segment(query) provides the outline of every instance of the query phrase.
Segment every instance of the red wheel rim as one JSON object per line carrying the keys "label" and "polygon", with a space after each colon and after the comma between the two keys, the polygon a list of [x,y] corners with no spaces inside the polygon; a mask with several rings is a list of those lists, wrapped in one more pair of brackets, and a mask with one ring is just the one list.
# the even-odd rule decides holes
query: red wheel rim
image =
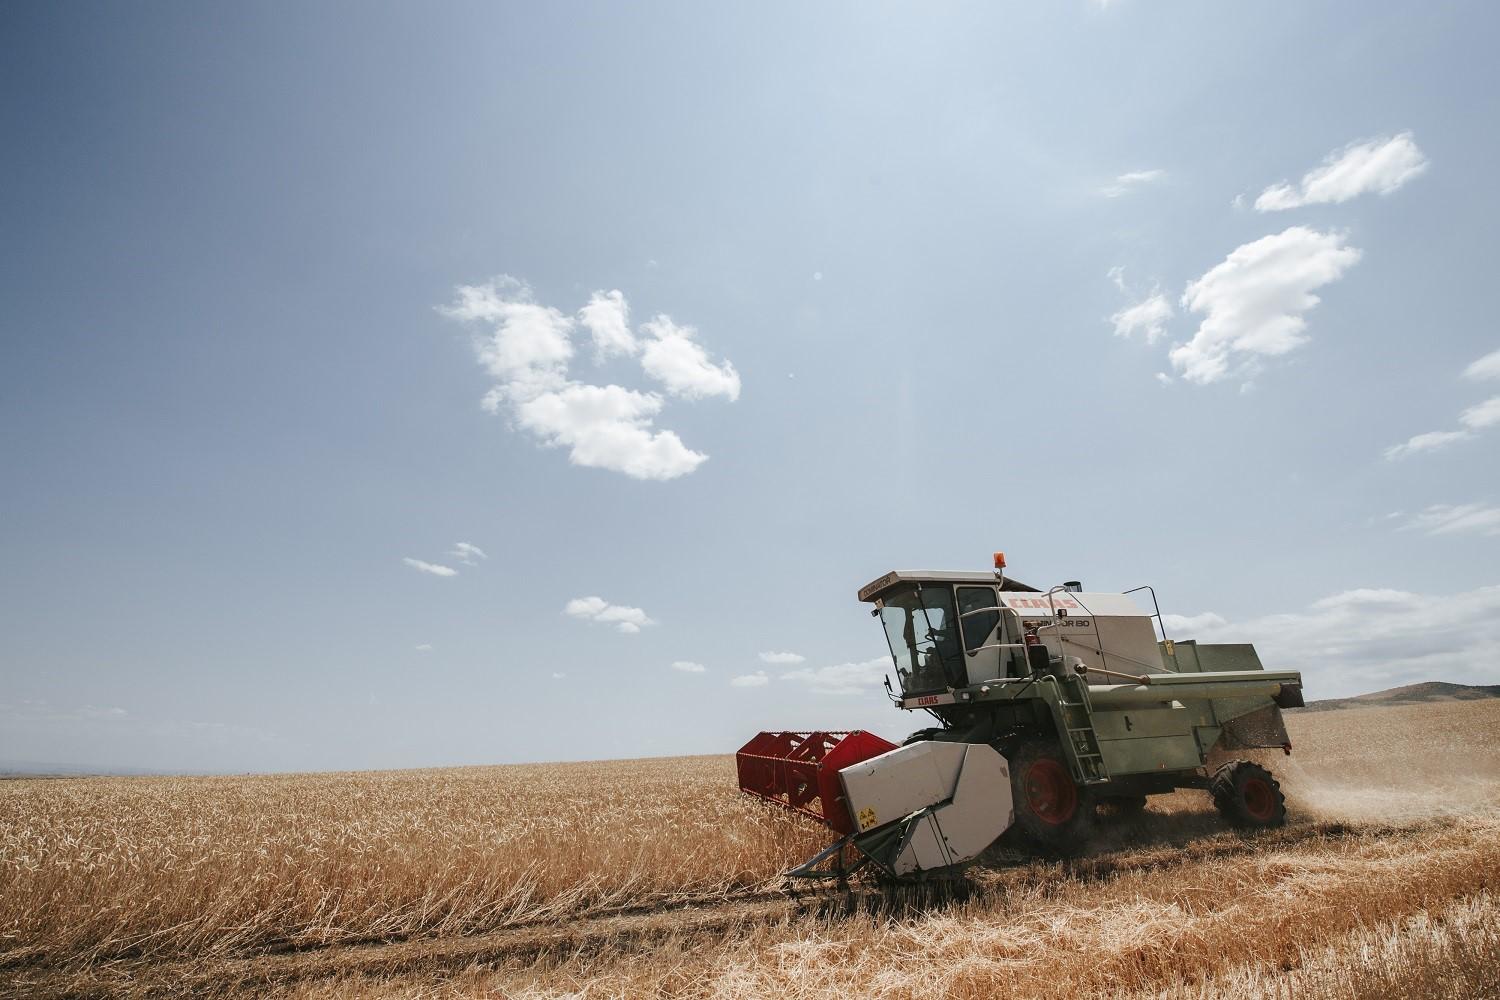
{"label": "red wheel rim", "polygon": [[1250,817],[1258,821],[1269,821],[1275,816],[1276,800],[1270,785],[1264,779],[1257,777],[1250,777],[1245,780],[1243,787],[1243,800],[1246,811]]}
{"label": "red wheel rim", "polygon": [[1024,785],[1029,809],[1039,819],[1050,824],[1059,825],[1071,819],[1077,808],[1077,789],[1071,777],[1060,762],[1050,759],[1039,759],[1028,768]]}

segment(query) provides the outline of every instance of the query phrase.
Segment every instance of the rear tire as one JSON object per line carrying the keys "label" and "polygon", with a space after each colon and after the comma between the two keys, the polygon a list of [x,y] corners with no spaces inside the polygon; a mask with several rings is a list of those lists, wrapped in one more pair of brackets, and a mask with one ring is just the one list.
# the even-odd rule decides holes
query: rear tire
{"label": "rear tire", "polygon": [[1215,772],[1210,784],[1210,792],[1219,811],[1232,825],[1243,828],[1281,827],[1286,821],[1285,797],[1278,783],[1267,769],[1250,761],[1236,760],[1224,764]]}
{"label": "rear tire", "polygon": [[1022,744],[1008,758],[1010,770],[1015,820],[1014,828],[1027,845],[1044,853],[1066,856],[1076,855],[1083,850],[1093,831],[1095,802],[1092,790],[1078,785],[1074,782],[1061,748],[1054,742],[1031,741]]}

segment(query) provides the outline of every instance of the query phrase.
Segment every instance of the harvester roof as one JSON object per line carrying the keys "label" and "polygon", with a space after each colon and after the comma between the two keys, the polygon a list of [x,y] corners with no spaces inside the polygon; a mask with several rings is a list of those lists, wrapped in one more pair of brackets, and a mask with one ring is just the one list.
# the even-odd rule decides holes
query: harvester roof
{"label": "harvester roof", "polygon": [[911,582],[959,584],[965,583],[994,585],[998,583],[1001,591],[1038,593],[1039,589],[1008,577],[997,579],[995,572],[975,571],[898,570],[887,573],[861,588],[858,593],[858,600],[868,603],[899,584]]}

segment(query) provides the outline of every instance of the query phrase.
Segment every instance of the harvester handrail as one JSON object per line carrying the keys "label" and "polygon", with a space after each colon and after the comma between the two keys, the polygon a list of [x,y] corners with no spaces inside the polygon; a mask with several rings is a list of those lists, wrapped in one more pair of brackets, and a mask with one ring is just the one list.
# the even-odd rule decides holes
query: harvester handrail
{"label": "harvester handrail", "polygon": [[1091,667],[1080,662],[1075,668],[1075,672],[1081,675],[1096,674],[1135,682],[1141,685],[1146,686],[1151,684],[1150,675],[1133,675],[1098,667]]}
{"label": "harvester handrail", "polygon": [[1023,643],[996,643],[965,650],[966,654],[972,656],[983,650],[992,649],[1025,649],[1028,647]]}
{"label": "harvester handrail", "polygon": [[1153,603],[1154,614],[1163,642],[1170,643],[1171,641],[1166,633],[1164,619],[1160,611],[1158,600],[1152,585],[1142,585],[1122,592],[1127,595],[1144,590],[1149,592]]}
{"label": "harvester handrail", "polygon": [[[965,618],[979,614],[1000,612],[1002,622],[1005,613],[1010,613],[1019,623],[1021,615],[1014,609],[997,605],[993,606],[978,608],[960,614],[956,617],[960,622]],[[982,651],[990,649],[1026,649],[1025,643],[995,643],[964,650],[965,654],[971,657]]]}

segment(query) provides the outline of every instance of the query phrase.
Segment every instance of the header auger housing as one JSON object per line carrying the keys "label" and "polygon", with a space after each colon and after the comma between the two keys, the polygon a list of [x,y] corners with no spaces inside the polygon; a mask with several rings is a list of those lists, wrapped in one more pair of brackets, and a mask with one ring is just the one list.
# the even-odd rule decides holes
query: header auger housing
{"label": "header auger housing", "polygon": [[[1150,587],[1123,593],[1087,593],[1075,582],[1043,592],[1005,577],[1003,557],[997,554],[995,573],[899,571],[882,576],[858,592],[883,624],[899,683],[891,698],[900,709],[928,711],[939,725],[917,731],[899,747],[869,733],[761,733],[739,750],[737,761],[741,789],[818,819],[844,836],[790,875],[847,875],[846,847],[891,878],[908,879],[952,874],[1007,832],[1039,853],[1070,854],[1085,845],[1100,804],[1125,813],[1141,809],[1150,795],[1187,787],[1207,790],[1227,820],[1245,827],[1284,823],[1285,801],[1271,772],[1248,761],[1232,761],[1209,773],[1209,751],[1273,747],[1291,751],[1280,709],[1303,705],[1300,672],[1264,670],[1252,646],[1168,640]],[[1149,610],[1132,595],[1149,597]]]}

